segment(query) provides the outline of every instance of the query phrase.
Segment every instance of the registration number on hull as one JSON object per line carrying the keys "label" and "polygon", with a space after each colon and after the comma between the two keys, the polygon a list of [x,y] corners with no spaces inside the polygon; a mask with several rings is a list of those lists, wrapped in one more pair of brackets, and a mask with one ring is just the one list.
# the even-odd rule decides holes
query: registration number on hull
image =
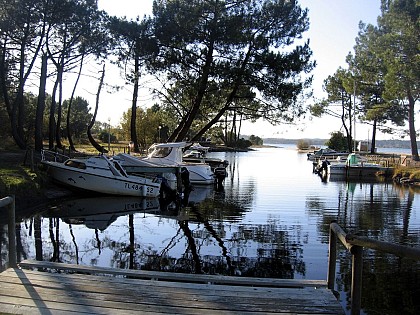
{"label": "registration number on hull", "polygon": [[125,183],[125,188],[131,190],[136,190],[140,191],[142,189],[142,185],[136,184]]}

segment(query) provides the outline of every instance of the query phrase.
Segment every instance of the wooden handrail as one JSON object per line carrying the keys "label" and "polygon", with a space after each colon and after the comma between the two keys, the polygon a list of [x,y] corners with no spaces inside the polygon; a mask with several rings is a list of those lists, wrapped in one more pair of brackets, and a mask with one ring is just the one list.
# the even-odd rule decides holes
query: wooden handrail
{"label": "wooden handrail", "polygon": [[0,199],[0,208],[7,207],[8,211],[8,238],[9,242],[8,246],[9,254],[9,267],[14,268],[18,267],[17,266],[16,243],[16,238],[15,215],[15,201],[14,197],[8,196]]}
{"label": "wooden handrail", "polygon": [[400,257],[409,258],[417,260],[420,260],[420,248],[416,248],[380,241],[374,240],[366,237],[348,234],[346,236],[346,241],[350,244],[364,247],[376,250],[379,250],[388,253],[393,254]]}
{"label": "wooden handrail", "polygon": [[362,273],[363,269],[363,248],[367,248],[381,251],[387,253],[393,254],[397,256],[418,260],[420,260],[420,249],[386,242],[374,240],[369,238],[350,234],[346,234],[344,230],[334,221],[330,225],[329,251],[328,272],[327,281],[329,289],[334,291],[335,283],[335,278],[337,250],[337,239],[349,250],[352,255],[352,272],[351,295],[351,315],[359,315],[361,310]]}

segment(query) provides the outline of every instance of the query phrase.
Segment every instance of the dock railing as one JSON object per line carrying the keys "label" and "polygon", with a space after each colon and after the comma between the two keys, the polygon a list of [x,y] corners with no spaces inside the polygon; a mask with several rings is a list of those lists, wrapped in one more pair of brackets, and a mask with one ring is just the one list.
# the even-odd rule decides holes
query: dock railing
{"label": "dock railing", "polygon": [[349,250],[352,255],[351,300],[351,315],[359,315],[361,310],[362,283],[363,263],[363,248],[368,248],[396,255],[396,256],[408,258],[416,260],[420,260],[420,248],[414,248],[386,242],[374,240],[369,238],[350,234],[346,234],[342,228],[334,221],[330,224],[329,243],[329,252],[328,269],[327,284],[329,289],[334,292],[336,271],[337,247],[337,240],[340,240],[343,245]]}
{"label": "dock railing", "polygon": [[15,216],[15,199],[11,196],[0,199],[0,208],[7,207],[8,215],[8,244],[9,268],[13,268],[17,267],[16,241],[16,237]]}

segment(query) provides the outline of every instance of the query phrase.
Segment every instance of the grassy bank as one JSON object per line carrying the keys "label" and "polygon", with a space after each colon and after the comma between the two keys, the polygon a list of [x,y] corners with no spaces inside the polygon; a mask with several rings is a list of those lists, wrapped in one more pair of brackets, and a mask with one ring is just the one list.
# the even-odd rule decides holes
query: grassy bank
{"label": "grassy bank", "polygon": [[405,178],[411,181],[416,182],[420,182],[420,169],[415,167],[405,167],[399,166],[394,169],[394,173],[393,178]]}
{"label": "grassy bank", "polygon": [[46,199],[43,193],[44,180],[40,174],[36,169],[32,171],[29,164],[24,165],[26,151],[20,150],[2,150],[0,153],[0,197],[2,198],[6,196],[14,195],[16,200],[16,207],[25,207],[35,205],[41,203]]}

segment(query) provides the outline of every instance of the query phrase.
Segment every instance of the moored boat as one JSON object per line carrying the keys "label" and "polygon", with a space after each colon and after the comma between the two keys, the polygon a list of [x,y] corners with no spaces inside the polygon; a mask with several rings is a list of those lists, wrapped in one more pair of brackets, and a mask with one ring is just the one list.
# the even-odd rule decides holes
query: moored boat
{"label": "moored boat", "polygon": [[183,162],[192,163],[203,163],[208,164],[211,168],[215,176],[219,181],[224,179],[227,175],[227,171],[226,169],[229,164],[228,160],[219,159],[221,158],[208,157],[207,154],[209,150],[209,147],[204,147],[197,143],[195,143],[187,149],[183,155]]}
{"label": "moored boat", "polygon": [[327,173],[330,175],[350,177],[366,178],[370,178],[374,177],[380,173],[389,174],[390,168],[382,166],[379,164],[374,163],[370,163],[367,159],[358,154],[352,153],[348,155],[348,156],[345,162],[330,163],[327,167]]}
{"label": "moored boat", "polygon": [[178,166],[187,170],[189,174],[189,182],[193,184],[215,184],[215,176],[211,168],[208,164],[202,162],[200,163],[183,162],[183,149],[187,146],[187,142],[173,142],[171,143],[164,143],[154,144],[150,147],[148,156],[142,160],[158,165],[169,166]]}
{"label": "moored boat", "polygon": [[330,160],[335,159],[339,157],[343,157],[343,156],[347,157],[349,153],[347,152],[338,152],[329,148],[325,148],[318,150],[313,153],[308,153],[307,156],[308,160],[316,162],[319,160],[323,160],[326,159]]}
{"label": "moored boat", "polygon": [[46,166],[48,175],[55,181],[69,187],[81,190],[104,194],[145,197],[156,197],[160,194],[161,179],[155,177],[139,176],[135,176],[127,174],[118,161],[113,161],[104,155],[83,158],[69,158],[63,162],[43,160],[40,162]]}

